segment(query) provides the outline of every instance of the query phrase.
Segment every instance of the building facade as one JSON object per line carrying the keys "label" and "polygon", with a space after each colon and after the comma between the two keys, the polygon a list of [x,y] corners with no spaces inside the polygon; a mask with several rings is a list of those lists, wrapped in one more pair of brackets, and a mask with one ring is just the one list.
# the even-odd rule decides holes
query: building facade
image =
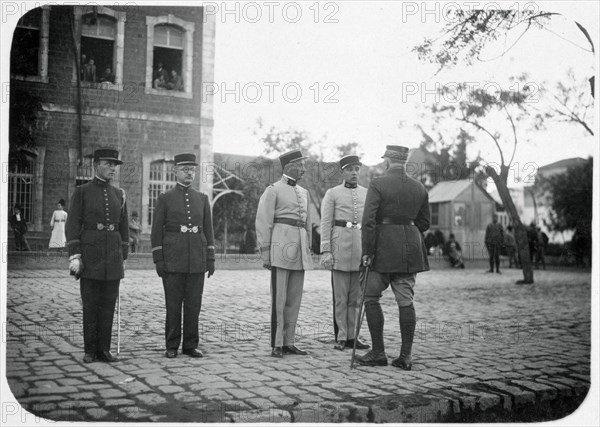
{"label": "building facade", "polygon": [[[8,203],[11,208],[16,202],[23,206],[30,229],[35,232],[48,232],[50,219],[59,199],[69,200],[76,186],[93,179],[92,154],[96,148],[109,147],[120,150],[122,162],[114,183],[127,191],[129,212],[138,211],[144,233],[150,230],[154,205],[158,194],[173,186],[175,181],[170,169],[177,152],[195,152],[202,163],[195,186],[212,197],[212,173],[203,173],[213,161],[213,111],[212,98],[203,99],[203,83],[214,81],[215,17],[204,15],[202,7],[110,6],[43,6],[30,11],[20,19],[14,33],[11,54],[10,95],[26,94],[40,102],[35,122],[29,125],[37,148],[28,152],[26,164],[10,164],[8,176]],[[15,117],[11,101],[11,121]]]}

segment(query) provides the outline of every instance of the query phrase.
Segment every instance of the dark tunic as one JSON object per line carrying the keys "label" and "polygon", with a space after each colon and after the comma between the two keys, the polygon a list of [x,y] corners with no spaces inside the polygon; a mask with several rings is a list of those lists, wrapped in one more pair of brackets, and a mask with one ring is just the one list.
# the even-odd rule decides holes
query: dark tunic
{"label": "dark tunic", "polygon": [[[66,235],[69,255],[80,254],[84,268],[80,276],[85,279],[104,280],[102,281],[118,280],[124,277],[123,260],[127,259],[129,238],[127,207],[124,201],[124,193],[119,189],[108,183],[96,178],[90,182],[76,188],[71,200],[66,226]],[[102,224],[104,230],[98,230],[98,224]],[[111,226],[113,231],[108,230]]]}
{"label": "dark tunic", "polygon": [[[374,255],[373,270],[382,273],[416,273],[429,270],[427,251],[424,241],[423,233],[430,227],[430,214],[427,191],[422,183],[408,176],[402,168],[390,168],[385,175],[372,180],[367,192],[362,222],[362,253],[366,255]],[[408,224],[411,220],[414,225],[381,225],[382,219],[391,217],[401,218]]]}
{"label": "dark tunic", "polygon": [[[165,272],[190,273],[203,273],[207,271],[207,260],[209,256],[214,260],[214,238],[211,214],[210,203],[207,195],[192,188],[178,185],[165,193],[159,195],[154,213],[152,226],[151,239],[153,258],[154,262],[165,261]],[[197,233],[180,231],[182,225],[190,228],[197,227]],[[211,249],[210,254],[207,248]]]}

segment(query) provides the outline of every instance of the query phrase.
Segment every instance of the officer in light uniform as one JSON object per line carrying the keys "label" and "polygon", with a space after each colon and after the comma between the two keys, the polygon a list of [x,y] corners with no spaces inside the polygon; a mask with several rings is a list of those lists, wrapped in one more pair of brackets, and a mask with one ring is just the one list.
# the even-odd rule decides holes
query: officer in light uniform
{"label": "officer in light uniform", "polygon": [[[209,279],[215,270],[215,254],[214,237],[210,203],[207,195],[192,188],[197,166],[195,154],[186,153],[176,155],[173,169],[177,179],[177,184],[167,192],[159,195],[154,213],[151,234],[152,253],[157,273],[162,279],[165,294],[166,312],[165,334],[166,348],[165,357],[176,358],[181,343],[183,353],[195,358],[203,357],[202,353],[197,347],[199,343],[198,320],[201,308],[204,284],[204,275],[207,271]],[[182,305],[183,307],[183,337],[182,334]]]}
{"label": "officer in light uniform", "polygon": [[[357,184],[361,165],[358,155],[349,155],[340,159],[339,163],[343,178],[343,183],[328,190],[323,199],[321,207],[321,263],[327,268],[332,270],[332,278],[334,317],[334,330],[336,341],[334,348],[341,350],[345,348],[352,348],[354,344],[356,323],[358,312],[360,295],[359,270],[362,252],[361,245],[361,223],[367,189]],[[369,346],[357,340],[356,348],[366,350]]]}
{"label": "officer in light uniform", "polygon": [[295,332],[302,296],[305,270],[313,268],[310,250],[311,234],[308,191],[296,184],[306,171],[305,158],[300,150],[294,150],[279,156],[283,171],[282,179],[267,187],[260,199],[256,219],[256,232],[264,267],[271,270],[271,356],[281,358],[285,354],[305,355],[308,353],[295,347]]}
{"label": "officer in light uniform", "polygon": [[104,148],[95,150],[93,156],[95,175],[93,180],[76,188],[71,200],[66,225],[66,234],[71,274],[80,279],[80,288],[83,308],[84,362],[89,363],[96,361],[115,362],[119,359],[110,352],[113,319],[116,301],[118,297],[120,280],[124,277],[124,262],[127,258],[129,241],[128,232],[128,219],[125,192],[109,183],[114,178],[116,166],[122,164],[117,150]]}

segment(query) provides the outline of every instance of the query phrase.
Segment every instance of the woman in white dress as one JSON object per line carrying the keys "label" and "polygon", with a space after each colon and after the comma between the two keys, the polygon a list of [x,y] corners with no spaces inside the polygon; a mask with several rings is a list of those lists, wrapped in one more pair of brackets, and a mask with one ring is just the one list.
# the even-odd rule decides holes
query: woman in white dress
{"label": "woman in white dress", "polygon": [[65,248],[66,244],[65,227],[66,222],[67,218],[67,213],[64,209],[65,203],[65,199],[60,199],[57,205],[57,209],[53,213],[51,221],[52,234],[50,239],[49,246],[50,249],[60,249]]}

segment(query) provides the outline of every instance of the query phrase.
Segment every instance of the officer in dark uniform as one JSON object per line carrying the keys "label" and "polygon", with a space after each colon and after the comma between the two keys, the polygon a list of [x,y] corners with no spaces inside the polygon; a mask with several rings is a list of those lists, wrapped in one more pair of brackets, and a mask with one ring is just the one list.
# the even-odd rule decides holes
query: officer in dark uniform
{"label": "officer in dark uniform", "polygon": [[125,191],[109,184],[114,177],[116,166],[121,164],[118,151],[104,148],[95,150],[93,157],[95,176],[92,181],[76,188],[71,200],[66,226],[66,234],[70,262],[69,269],[76,278],[80,278],[80,287],[83,307],[84,363],[90,363],[97,359],[106,362],[115,362],[119,359],[110,352],[113,319],[116,300],[118,296],[120,279],[124,278],[124,263],[128,254],[128,220]]}
{"label": "officer in dark uniform", "polygon": [[[176,357],[182,340],[182,352],[192,357],[203,357],[202,352],[196,348],[199,344],[198,321],[201,308],[205,271],[210,278],[215,270],[215,254],[214,237],[210,203],[207,195],[192,188],[197,166],[195,154],[176,154],[174,169],[178,183],[170,190],[159,195],[154,212],[151,234],[152,253],[157,273],[162,279],[165,294],[166,310],[166,321],[165,328],[166,348],[165,357],[170,358]],[[182,304],[183,306],[183,339],[182,336]]]}
{"label": "officer in dark uniform", "polygon": [[399,310],[400,327],[402,342],[399,357],[392,361],[392,365],[408,371],[412,367],[411,356],[416,319],[413,298],[416,273],[429,270],[426,247],[423,234],[430,226],[430,216],[428,194],[423,184],[407,175],[405,168],[409,148],[398,146],[388,146],[384,155],[387,171],[385,176],[372,180],[367,192],[362,221],[362,264],[371,268],[368,278],[365,295],[365,310],[372,341],[372,350],[356,359],[359,364],[370,366],[387,365],[383,336],[384,317],[379,301],[384,290],[391,284]]}

